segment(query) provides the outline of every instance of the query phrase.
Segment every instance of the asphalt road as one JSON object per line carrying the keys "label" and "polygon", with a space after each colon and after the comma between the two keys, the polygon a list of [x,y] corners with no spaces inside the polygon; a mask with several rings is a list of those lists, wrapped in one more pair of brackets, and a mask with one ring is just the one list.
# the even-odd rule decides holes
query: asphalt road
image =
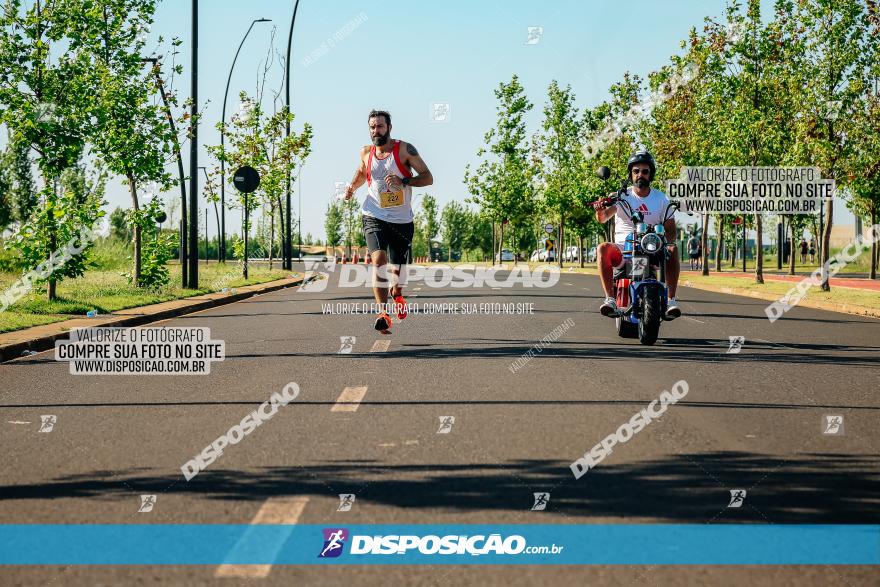
{"label": "asphalt road", "polygon": [[[155,325],[210,327],[212,338],[226,340],[226,360],[212,365],[210,376],[74,376],[48,352],[0,365],[0,439],[5,457],[0,480],[0,519],[3,523],[52,524],[248,524],[267,517],[300,524],[452,524],[735,523],[758,524],[880,523],[880,426],[880,321],[798,307],[772,325],[762,312],[767,302],[685,288],[679,292],[684,318],[663,324],[660,341],[653,348],[616,337],[612,321],[597,314],[602,292],[597,277],[564,273],[554,288],[412,289],[407,299],[417,304],[533,303],[533,314],[412,314],[386,337],[374,332],[370,314],[324,314],[321,304],[370,302],[368,290],[330,286],[319,292],[280,291]],[[592,584],[754,585],[877,584],[876,567],[583,566],[471,567],[274,567],[255,570],[204,566],[138,567],[51,566],[3,568],[3,585],[240,584],[362,585],[417,584],[533,585],[587,580]],[[568,465],[680,379],[688,382],[689,394],[581,479],[575,479]],[[184,480],[179,467],[290,381],[299,384],[301,395],[189,482]],[[843,415],[843,435],[822,434],[825,415]],[[531,511],[534,491],[551,493],[546,511]],[[731,488],[748,490],[742,508],[728,508]],[[558,340],[541,347],[539,341],[568,320],[570,326]],[[357,495],[351,511],[337,512],[340,492]],[[152,512],[139,512],[141,493],[158,496]],[[540,351],[514,373],[509,367],[537,344]],[[50,433],[39,433],[42,414],[58,417]],[[356,336],[353,352],[340,355],[340,337]],[[450,433],[438,434],[441,417],[455,416]],[[729,353],[731,336],[745,337],[740,353]],[[344,396],[355,403],[336,404],[345,388],[364,388]]]}

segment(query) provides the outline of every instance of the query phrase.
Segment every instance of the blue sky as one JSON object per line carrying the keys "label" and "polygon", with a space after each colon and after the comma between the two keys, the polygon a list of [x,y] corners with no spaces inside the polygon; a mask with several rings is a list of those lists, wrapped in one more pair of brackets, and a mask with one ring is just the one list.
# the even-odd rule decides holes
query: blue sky
{"label": "blue sky", "polygon": [[[608,88],[628,70],[643,76],[668,62],[692,26],[701,27],[705,16],[722,17],[724,0],[679,0],[667,3],[632,0],[628,2],[551,1],[541,2],[450,1],[440,4],[429,2],[389,3],[301,0],[293,39],[291,101],[298,129],[307,120],[314,128],[313,152],[304,166],[295,197],[302,193],[303,232],[323,237],[324,213],[337,181],[349,181],[356,166],[358,148],[368,142],[366,115],[375,106],[391,111],[394,136],[416,144],[436,180],[428,190],[442,203],[469,197],[462,181],[465,164],[474,162],[485,132],[495,123],[494,87],[517,73],[535,107],[528,120],[530,132],[538,130],[547,87],[553,79],[572,86],[581,109],[606,99]],[[202,0],[200,5],[199,98],[205,108],[198,143],[219,144],[219,134],[213,127],[220,119],[226,79],[237,46],[252,19],[266,17],[274,22],[256,24],[238,58],[229,93],[227,117],[239,109],[238,91],[255,92],[260,64],[269,50],[272,26],[276,27],[276,50],[285,51],[293,3],[273,0]],[[150,37],[181,38],[179,61],[186,71],[176,83],[182,97],[189,96],[190,1],[168,0],[160,3]],[[302,61],[359,14],[363,23],[308,65]],[[129,206],[129,199],[121,182],[113,181],[107,190],[111,205]],[[448,122],[434,122],[430,115],[433,103],[449,103],[450,113]],[[526,44],[529,26],[544,28],[538,44]],[[266,84],[280,88],[282,72],[276,65]],[[237,211],[227,211],[227,231],[241,224]],[[204,149],[200,150],[200,165],[214,165]]]}

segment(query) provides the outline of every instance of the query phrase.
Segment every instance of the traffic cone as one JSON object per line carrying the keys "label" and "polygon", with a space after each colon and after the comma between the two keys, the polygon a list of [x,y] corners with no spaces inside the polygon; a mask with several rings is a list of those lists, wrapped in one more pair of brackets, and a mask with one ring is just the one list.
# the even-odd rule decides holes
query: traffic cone
{"label": "traffic cone", "polygon": [[358,254],[359,253],[355,252],[352,263],[354,264],[358,264],[359,259]]}

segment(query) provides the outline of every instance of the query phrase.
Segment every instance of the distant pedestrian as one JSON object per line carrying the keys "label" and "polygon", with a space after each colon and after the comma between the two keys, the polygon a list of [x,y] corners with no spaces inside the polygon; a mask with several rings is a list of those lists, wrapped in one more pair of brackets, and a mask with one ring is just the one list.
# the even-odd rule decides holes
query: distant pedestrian
{"label": "distant pedestrian", "polygon": [[801,264],[806,264],[807,259],[808,247],[806,240],[802,238],[802,239],[799,245],[800,249]]}
{"label": "distant pedestrian", "polygon": [[689,238],[687,245],[690,261],[690,269],[695,271],[697,264],[697,260],[699,256],[699,249],[700,247],[698,239],[693,235]]}
{"label": "distant pedestrian", "polygon": [[703,252],[702,246],[700,242],[698,242],[697,251],[697,270],[701,270],[702,268]]}
{"label": "distant pedestrian", "polygon": [[814,264],[815,262],[815,255],[816,251],[815,242],[812,238],[809,244],[809,254],[810,264]]}

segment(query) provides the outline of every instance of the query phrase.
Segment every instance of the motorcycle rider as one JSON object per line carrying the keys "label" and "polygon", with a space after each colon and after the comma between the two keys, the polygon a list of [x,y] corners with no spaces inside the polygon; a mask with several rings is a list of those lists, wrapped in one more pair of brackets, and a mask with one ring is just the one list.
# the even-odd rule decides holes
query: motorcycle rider
{"label": "motorcycle rider", "polygon": [[[623,252],[626,238],[635,229],[632,220],[622,206],[613,205],[607,197],[594,204],[597,220],[603,224],[612,217],[616,217],[614,243],[602,243],[597,249],[597,263],[606,297],[600,308],[600,313],[605,316],[618,317],[619,309],[613,296],[613,271],[624,266]],[[648,224],[660,224],[670,201],[666,194],[650,185],[656,173],[656,163],[650,152],[642,150],[633,154],[629,159],[627,165],[629,178],[633,184],[622,197],[631,207],[633,211],[640,211]],[[666,275],[668,291],[667,319],[673,319],[681,316],[681,311],[675,297],[679,277],[680,267],[676,246],[676,225],[674,219],[671,218],[662,223],[665,229],[669,252],[666,265]]]}

